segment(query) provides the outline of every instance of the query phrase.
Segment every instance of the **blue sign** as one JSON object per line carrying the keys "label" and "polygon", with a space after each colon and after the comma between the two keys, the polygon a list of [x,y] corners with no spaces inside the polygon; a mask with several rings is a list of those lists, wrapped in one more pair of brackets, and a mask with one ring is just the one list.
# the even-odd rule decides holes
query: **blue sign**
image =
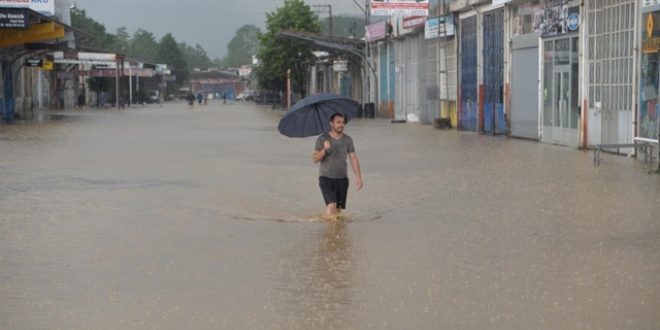
{"label": "blue sign", "polygon": [[572,31],[574,31],[578,29],[579,25],[579,14],[577,13],[571,13],[568,19],[568,28]]}

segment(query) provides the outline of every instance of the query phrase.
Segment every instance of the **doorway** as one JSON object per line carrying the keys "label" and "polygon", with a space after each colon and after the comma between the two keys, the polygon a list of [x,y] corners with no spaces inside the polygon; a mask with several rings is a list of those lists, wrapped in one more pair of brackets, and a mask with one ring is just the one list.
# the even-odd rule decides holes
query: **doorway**
{"label": "doorway", "polygon": [[553,144],[573,147],[577,147],[578,139],[579,102],[578,97],[578,64],[577,53],[578,37],[569,37],[544,42],[545,63],[544,70],[544,105],[543,142]]}

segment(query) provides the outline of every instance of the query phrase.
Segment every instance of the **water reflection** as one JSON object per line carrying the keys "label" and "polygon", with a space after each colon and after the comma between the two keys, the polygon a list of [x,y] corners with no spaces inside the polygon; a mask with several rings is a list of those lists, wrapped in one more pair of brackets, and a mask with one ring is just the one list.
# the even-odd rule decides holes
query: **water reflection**
{"label": "water reflection", "polygon": [[277,314],[282,328],[295,329],[329,329],[348,328],[355,316],[355,307],[354,294],[356,289],[355,274],[354,249],[346,222],[340,220],[323,224],[323,228],[308,241],[303,244],[293,244],[284,257],[281,265],[282,276],[279,280],[278,294],[281,298],[280,310]]}

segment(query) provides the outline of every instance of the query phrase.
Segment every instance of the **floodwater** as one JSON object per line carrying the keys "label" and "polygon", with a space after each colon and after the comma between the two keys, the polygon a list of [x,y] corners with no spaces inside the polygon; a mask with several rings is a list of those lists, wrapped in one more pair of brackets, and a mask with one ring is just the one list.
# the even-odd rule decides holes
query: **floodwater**
{"label": "floodwater", "polygon": [[385,120],[354,119],[345,130],[354,138],[365,185],[359,192],[351,185],[343,221],[321,221],[324,205],[317,181],[317,167],[311,160],[314,138],[290,139],[280,135],[275,127],[283,112],[249,103],[226,105],[214,101],[190,111],[183,102],[121,110],[91,110],[63,113],[55,120],[0,126],[0,329],[542,329],[660,329],[660,175],[649,173],[652,166],[628,157],[604,154],[601,166],[594,166],[592,152],[464,132],[434,130],[429,126],[390,123]]}

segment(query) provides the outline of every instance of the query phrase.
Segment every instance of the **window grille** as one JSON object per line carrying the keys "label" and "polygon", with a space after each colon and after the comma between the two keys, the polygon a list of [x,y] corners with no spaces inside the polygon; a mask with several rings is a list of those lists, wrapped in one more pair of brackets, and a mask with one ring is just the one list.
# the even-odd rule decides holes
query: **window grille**
{"label": "window grille", "polygon": [[632,111],[633,69],[634,25],[635,0],[602,0],[602,1],[588,1],[588,54],[589,78],[588,99],[589,103],[592,107],[596,102],[601,102],[602,109],[622,111]]}

